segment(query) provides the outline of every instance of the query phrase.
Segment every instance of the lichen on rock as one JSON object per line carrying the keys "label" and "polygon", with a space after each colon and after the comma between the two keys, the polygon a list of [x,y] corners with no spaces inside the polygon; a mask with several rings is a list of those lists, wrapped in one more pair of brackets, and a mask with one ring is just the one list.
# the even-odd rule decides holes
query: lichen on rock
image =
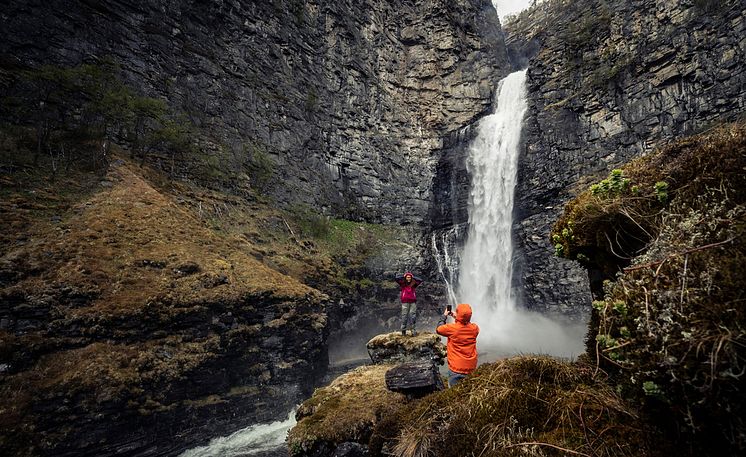
{"label": "lichen on rock", "polygon": [[403,335],[398,331],[374,336],[366,345],[369,354],[374,364],[384,364],[422,361],[443,365],[446,354],[445,347],[437,333],[421,332],[415,336]]}

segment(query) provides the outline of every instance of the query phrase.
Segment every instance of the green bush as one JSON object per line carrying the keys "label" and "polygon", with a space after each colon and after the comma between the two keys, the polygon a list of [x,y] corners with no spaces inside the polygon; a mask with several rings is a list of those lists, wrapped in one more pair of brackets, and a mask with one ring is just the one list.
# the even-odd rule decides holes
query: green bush
{"label": "green bush", "polygon": [[289,209],[292,218],[301,231],[302,235],[310,238],[321,239],[328,237],[331,229],[331,223],[329,218],[320,214],[308,205],[300,204],[292,207]]}
{"label": "green bush", "polygon": [[275,165],[263,145],[258,143],[251,143],[244,146],[244,153],[248,158],[248,164],[249,176],[251,180],[251,184],[258,193],[263,193],[267,190],[274,172]]}

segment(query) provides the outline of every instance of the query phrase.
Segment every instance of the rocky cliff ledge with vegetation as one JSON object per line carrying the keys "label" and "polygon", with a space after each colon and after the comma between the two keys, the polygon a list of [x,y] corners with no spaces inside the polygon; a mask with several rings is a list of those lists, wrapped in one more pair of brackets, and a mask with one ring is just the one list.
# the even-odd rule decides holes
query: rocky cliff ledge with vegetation
{"label": "rocky cliff ledge with vegetation", "polygon": [[[746,362],[746,341],[743,286],[746,282],[746,123],[722,126],[705,134],[678,140],[613,172],[569,203],[551,235],[557,254],[581,262],[590,272],[597,298],[590,327],[587,353],[572,363],[541,356],[519,356],[484,365],[453,388],[412,401],[385,391],[383,373],[370,373],[363,385],[350,385],[344,396],[325,394],[311,399],[309,405],[325,404],[323,415],[308,407],[289,439],[293,456],[362,455],[393,455],[401,457],[485,455],[490,456],[734,456],[744,455],[745,439],[743,379]],[[365,433],[346,433],[324,418],[335,417],[336,410],[357,412],[355,417],[347,416],[351,429]],[[376,401],[358,401],[362,390],[372,393]],[[334,454],[335,445],[343,444],[346,453]]]}
{"label": "rocky cliff ledge with vegetation", "polygon": [[742,455],[746,448],[745,400],[742,380],[746,369],[746,311],[743,285],[746,281],[746,123],[722,126],[709,132],[670,143],[654,153],[620,168],[569,203],[551,235],[558,254],[581,261],[598,280],[594,287],[596,296],[588,352],[611,376],[609,380],[623,396],[641,405],[650,422],[667,433],[669,439],[685,441],[695,455]]}
{"label": "rocky cliff ledge with vegetation", "polygon": [[583,272],[575,263],[552,257],[553,247],[546,236],[566,203],[594,181],[603,179],[613,169],[636,157],[649,153],[663,142],[702,131],[719,122],[737,120],[746,110],[746,4],[740,0],[653,1],[649,0],[546,0],[505,22],[506,43],[517,64],[528,66],[528,88],[529,110],[524,128],[525,151],[520,160],[516,199],[515,230],[518,250],[516,272],[525,288],[526,306],[545,312],[587,316],[591,302]]}
{"label": "rocky cliff ledge with vegetation", "polygon": [[210,229],[188,206],[144,177],[144,170],[125,160],[115,160],[104,176],[91,176],[59,177],[55,183],[34,182],[30,175],[3,173],[2,254],[0,261],[0,356],[2,360],[0,412],[0,447],[6,455],[102,455],[176,452],[189,444],[256,421],[267,420],[287,412],[324,372],[326,365],[326,334],[325,295],[257,261],[244,238]]}

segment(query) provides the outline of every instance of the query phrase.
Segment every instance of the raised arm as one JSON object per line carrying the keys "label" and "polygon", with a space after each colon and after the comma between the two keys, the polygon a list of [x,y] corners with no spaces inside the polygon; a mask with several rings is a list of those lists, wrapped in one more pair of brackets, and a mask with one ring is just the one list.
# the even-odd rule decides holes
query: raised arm
{"label": "raised arm", "polygon": [[453,333],[454,329],[452,324],[446,324],[447,319],[449,315],[453,315],[446,311],[441,316],[441,317],[436,328],[436,333],[441,336],[450,337]]}

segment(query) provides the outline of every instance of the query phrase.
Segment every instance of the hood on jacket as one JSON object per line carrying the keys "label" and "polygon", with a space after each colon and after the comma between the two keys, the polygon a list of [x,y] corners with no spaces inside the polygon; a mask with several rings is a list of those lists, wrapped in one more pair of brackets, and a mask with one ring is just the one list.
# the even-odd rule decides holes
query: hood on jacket
{"label": "hood on jacket", "polygon": [[472,315],[472,309],[470,305],[464,303],[458,305],[456,309],[456,320],[466,324],[470,322]]}

